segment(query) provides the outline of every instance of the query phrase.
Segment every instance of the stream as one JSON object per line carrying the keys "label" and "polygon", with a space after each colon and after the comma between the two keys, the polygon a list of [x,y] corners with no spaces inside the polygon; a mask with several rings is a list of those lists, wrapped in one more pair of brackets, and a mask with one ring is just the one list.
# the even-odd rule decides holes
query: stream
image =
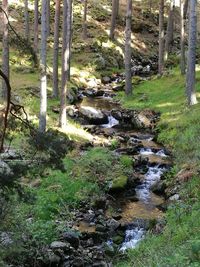
{"label": "stream", "polygon": [[[162,176],[168,168],[167,163],[165,165],[165,161],[168,157],[165,152],[165,149],[153,141],[154,136],[148,133],[145,135],[144,131],[142,132],[133,132],[135,137],[131,137],[133,142],[142,144],[142,145],[135,157],[151,158],[151,160],[147,162],[145,166],[147,170],[142,181],[135,187],[135,190],[137,201],[131,201],[123,195],[118,197],[113,201],[116,203],[109,202],[113,209],[120,210],[120,217],[121,215],[120,223],[126,223],[126,227],[124,240],[119,247],[119,251],[124,252],[128,249],[132,249],[136,247],[141,240],[145,237],[146,230],[143,224],[143,219],[157,219],[163,216],[162,212],[156,207],[164,202],[164,197],[156,195],[150,189],[159,182]],[[101,97],[84,97],[81,106],[84,107],[88,107],[105,112],[108,118],[108,122],[104,124],[99,125],[99,129],[103,128],[114,129],[115,135],[126,135],[128,130],[121,128],[119,120],[112,116],[111,111],[114,109],[120,109],[119,103],[113,101],[112,97]],[[107,244],[112,247],[112,238],[106,242]]]}
{"label": "stream", "polygon": [[[134,166],[126,185],[118,191],[112,191],[112,183],[109,191],[95,202],[95,205],[91,205],[90,201],[83,202],[78,210],[72,211],[72,219],[68,223],[67,228],[72,230],[72,234],[68,233],[60,239],[69,242],[72,246],[70,249],[71,253],[61,266],[94,266],[102,267],[106,266],[111,267],[114,257],[120,253],[124,253],[129,249],[133,249],[137,247],[141,240],[145,239],[145,236],[148,231],[156,228],[157,224],[162,223],[166,206],[163,183],[163,174],[168,171],[171,165],[170,155],[166,149],[161,145],[157,143],[154,130],[159,119],[159,115],[153,111],[149,110],[140,111],[123,109],[118,102],[113,99],[115,93],[112,89],[112,84],[110,88],[90,89],[80,90],[81,100],[74,105],[68,106],[67,113],[73,120],[77,121],[93,136],[93,140],[80,147],[80,154],[85,153],[89,147],[100,146],[111,146],[115,156],[127,155],[131,158]],[[59,242],[51,245],[51,249],[57,251]],[[115,140],[115,147],[112,147],[113,140]],[[94,143],[99,139],[101,143]],[[79,237],[76,236],[78,232]]]}

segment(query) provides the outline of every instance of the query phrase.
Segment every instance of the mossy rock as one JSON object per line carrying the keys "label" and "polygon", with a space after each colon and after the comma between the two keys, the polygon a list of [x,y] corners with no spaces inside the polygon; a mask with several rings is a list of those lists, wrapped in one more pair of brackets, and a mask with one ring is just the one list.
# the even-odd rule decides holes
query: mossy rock
{"label": "mossy rock", "polygon": [[133,85],[137,85],[142,81],[141,77],[137,76],[133,76],[135,77],[132,77],[132,83]]}
{"label": "mossy rock", "polygon": [[119,175],[121,176],[118,176],[113,180],[111,188],[112,191],[118,191],[123,190],[126,186],[128,181],[128,177],[124,175]]}

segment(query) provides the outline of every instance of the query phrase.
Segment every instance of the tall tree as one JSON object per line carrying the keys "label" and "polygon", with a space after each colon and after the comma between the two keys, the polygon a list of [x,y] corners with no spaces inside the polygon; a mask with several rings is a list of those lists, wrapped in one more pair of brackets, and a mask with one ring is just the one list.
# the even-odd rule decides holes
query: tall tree
{"label": "tall tree", "polygon": [[184,12],[183,10],[184,14],[184,19],[186,19],[188,11],[189,1],[190,0],[185,0],[184,7]]}
{"label": "tall tree", "polygon": [[55,97],[57,98],[59,94],[58,83],[58,64],[59,46],[59,32],[60,14],[60,0],[56,0],[55,3],[56,4],[55,9],[55,15],[54,32],[54,48],[53,65],[53,97]]}
{"label": "tall tree", "polygon": [[83,20],[83,39],[86,39],[87,37],[87,0],[83,0],[84,4]]}
{"label": "tall tree", "polygon": [[170,8],[169,12],[168,21],[167,30],[165,38],[165,57],[164,55],[165,62],[168,58],[168,55],[171,51],[173,41],[174,25],[174,16],[175,8],[175,4],[174,0],[171,0],[170,4]]}
{"label": "tall tree", "polygon": [[47,11],[46,9],[47,17],[47,38],[50,34],[50,17],[51,13],[50,6],[50,0],[47,0]]}
{"label": "tall tree", "polygon": [[117,9],[117,0],[112,0],[112,11],[111,20],[110,35],[110,39],[113,40],[114,38],[114,34],[116,25]]}
{"label": "tall tree", "polygon": [[158,72],[161,76],[163,74],[164,68],[164,0],[160,0],[159,5],[159,53],[158,68]]}
{"label": "tall tree", "polygon": [[119,15],[119,0],[115,1],[117,2],[116,5],[116,16],[118,19]]}
{"label": "tall tree", "polygon": [[41,132],[45,132],[46,128],[46,124],[47,106],[47,82],[46,67],[47,39],[47,1],[49,0],[42,0],[42,4],[41,21],[41,46],[40,59],[41,79],[40,99],[40,108],[39,127],[39,131]]}
{"label": "tall tree", "polygon": [[67,122],[66,113],[66,106],[67,86],[67,82],[69,81],[70,71],[70,60],[71,50],[70,52],[71,46],[71,41],[72,21],[72,0],[64,0],[63,11],[63,26],[62,55],[62,76],[61,89],[60,110],[59,125],[62,129],[63,128],[65,127]]}
{"label": "tall tree", "polygon": [[34,0],[34,50],[37,55],[38,49],[38,22],[39,16],[38,5],[38,1],[40,0]]}
{"label": "tall tree", "polygon": [[184,1],[182,0],[180,0],[180,9],[181,19],[181,23],[180,27],[181,29],[180,36],[180,40],[181,56],[180,60],[181,74],[184,75],[185,73],[186,66],[185,61],[186,61],[185,58],[185,27],[184,10],[184,3],[183,5]]}
{"label": "tall tree", "polygon": [[[2,3],[2,7],[5,13],[3,13],[2,25],[3,31],[2,49],[2,69],[4,73],[8,78],[9,76],[9,37],[8,24],[8,20],[6,16],[6,13],[8,17],[8,0],[3,0]],[[2,98],[5,99],[6,99],[7,95],[7,88],[5,83],[3,80],[2,85]]]}
{"label": "tall tree", "polygon": [[132,84],[131,65],[131,32],[132,14],[132,0],[127,0],[127,4],[126,19],[125,39],[125,77],[126,75],[125,82],[125,91],[126,95],[131,95],[132,93]]}
{"label": "tall tree", "polygon": [[197,31],[197,10],[196,12],[197,4],[197,0],[190,0],[189,3],[189,29],[188,48],[187,67],[186,87],[186,91],[188,103],[189,105],[193,105],[197,103],[196,95],[195,90],[195,73],[196,55],[196,51]]}
{"label": "tall tree", "polygon": [[29,4],[28,0],[24,0],[24,11],[25,27],[25,36],[28,41],[30,37],[29,19]]}

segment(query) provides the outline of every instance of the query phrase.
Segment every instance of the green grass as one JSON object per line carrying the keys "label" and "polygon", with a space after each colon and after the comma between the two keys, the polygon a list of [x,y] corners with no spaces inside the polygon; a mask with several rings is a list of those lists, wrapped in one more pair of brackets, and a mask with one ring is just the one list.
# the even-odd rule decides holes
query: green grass
{"label": "green grass", "polygon": [[[185,79],[179,73],[179,69],[173,69],[169,75],[161,78],[155,78],[150,81],[144,82],[134,88],[134,92],[132,98],[127,98],[120,94],[124,106],[128,108],[145,109],[152,109],[161,112],[161,118],[157,128],[158,132],[158,140],[172,150],[174,158],[174,167],[167,179],[168,184],[176,186],[175,175],[181,168],[186,167],[191,169],[196,174],[189,182],[182,182],[180,189],[181,201],[170,207],[166,214],[166,224],[163,234],[158,235],[154,235],[150,233],[148,235],[135,250],[130,250],[123,261],[114,265],[118,267],[175,267],[189,266],[194,267],[200,266],[200,221],[196,218],[200,218],[200,194],[199,177],[198,173],[200,162],[200,144],[199,140],[200,124],[200,103],[190,108],[186,106],[185,88]],[[197,72],[197,79],[196,88],[198,97],[200,90],[199,80],[200,78],[200,72]]]}

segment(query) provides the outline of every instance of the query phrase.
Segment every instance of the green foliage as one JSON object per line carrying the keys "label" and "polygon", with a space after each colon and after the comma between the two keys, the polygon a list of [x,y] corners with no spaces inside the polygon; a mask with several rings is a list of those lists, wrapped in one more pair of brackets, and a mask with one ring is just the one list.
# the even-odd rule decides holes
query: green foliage
{"label": "green foliage", "polygon": [[[158,140],[163,143],[173,151],[175,166],[166,176],[166,181],[168,185],[173,185],[175,181],[174,177],[181,167],[186,164],[191,168],[198,169],[199,167],[200,150],[199,143],[199,134],[200,116],[199,118],[200,105],[198,104],[190,108],[186,106],[185,96],[184,91],[185,81],[177,69],[173,69],[169,75],[161,78],[155,78],[150,81],[139,84],[135,89],[133,97],[123,98],[123,103],[125,107],[141,109],[150,108],[161,112],[161,118],[157,128],[158,134]],[[199,244],[200,236],[200,221],[197,219],[200,215],[199,207],[200,203],[200,196],[199,177],[193,177],[189,182],[182,184],[180,193],[182,201],[176,204],[171,206],[166,215],[166,224],[163,234],[157,235],[149,234],[141,244],[134,250],[129,251],[125,260],[120,263],[116,263],[116,266],[121,267],[135,266],[164,267],[168,266],[187,267],[195,267],[200,266],[199,262],[200,248]],[[140,101],[141,95],[145,95],[145,101]],[[200,92],[200,85],[197,83],[196,90]],[[200,73],[197,71],[197,81],[199,80]]]}

